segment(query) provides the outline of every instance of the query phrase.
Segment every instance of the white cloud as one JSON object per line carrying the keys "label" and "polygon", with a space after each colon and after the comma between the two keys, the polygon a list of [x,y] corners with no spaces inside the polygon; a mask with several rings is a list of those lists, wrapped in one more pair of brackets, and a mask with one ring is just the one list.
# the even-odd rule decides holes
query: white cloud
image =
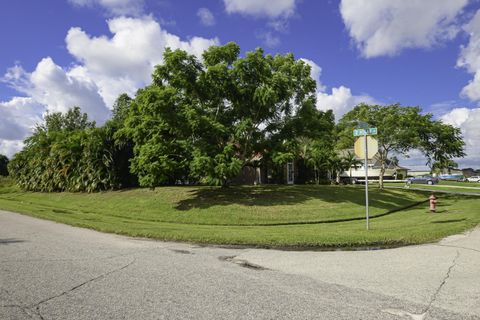
{"label": "white cloud", "polygon": [[224,0],[225,8],[228,13],[238,13],[244,15],[259,17],[267,17],[271,18],[286,17],[293,15],[295,11],[296,5],[296,0],[274,0],[276,1],[268,0]]}
{"label": "white cloud", "polygon": [[474,74],[474,78],[462,89],[461,96],[465,97],[473,101],[480,101],[480,10],[478,10],[474,17],[463,29],[471,36],[467,46],[462,46],[461,52],[456,65],[459,67],[465,68],[469,73]]}
{"label": "white cloud", "polygon": [[207,26],[211,26],[215,25],[215,18],[213,14],[209,9],[205,8],[201,8],[197,10],[197,15],[200,19],[200,21],[203,25]]}
{"label": "white cloud", "polygon": [[337,121],[346,113],[351,110],[357,105],[361,103],[374,104],[380,104],[382,103],[368,95],[353,95],[350,88],[343,86],[332,88],[330,94],[326,92],[327,87],[323,84],[321,80],[322,68],[312,60],[301,58],[301,60],[311,66],[311,77],[317,82],[317,108],[322,111],[333,110],[335,117]]}
{"label": "white cloud", "polygon": [[82,65],[76,72],[81,73],[84,77],[92,79],[96,83],[107,106],[111,106],[118,95],[123,92],[133,95],[137,89],[150,82],[151,76],[154,66],[162,62],[164,49],[168,47],[175,49],[179,48],[200,57],[204,50],[213,45],[219,45],[218,38],[208,39],[195,36],[188,41],[183,41],[177,36],[162,29],[160,25],[150,17],[136,18],[119,17],[108,21],[109,29],[113,35],[112,37],[92,37],[79,28],[71,28],[66,38],[67,47],[69,51]]}
{"label": "white cloud", "polygon": [[261,40],[266,47],[271,48],[277,47],[281,42],[280,38],[269,31],[265,31],[267,32],[261,32],[257,33],[256,37]]}
{"label": "white cloud", "polygon": [[31,131],[34,126],[42,120],[42,115],[44,108],[42,105],[36,102],[32,98],[22,97],[13,97],[10,101],[4,102],[0,102],[0,117],[2,120],[2,124],[0,127],[0,137],[6,140],[23,140]]}
{"label": "white cloud", "polygon": [[108,14],[115,16],[122,15],[128,15],[137,16],[142,14],[144,6],[144,0],[67,0],[74,5],[82,7],[91,7],[98,6],[102,7],[106,10]]}
{"label": "white cloud", "polygon": [[466,146],[466,152],[467,156],[463,159],[457,159],[461,167],[469,167],[480,168],[480,131],[479,127],[480,119],[480,108],[471,109],[465,108],[455,108],[440,118],[444,122],[460,128],[462,132]]}
{"label": "white cloud", "polygon": [[35,102],[46,106],[47,110],[51,112],[65,112],[69,109],[75,106],[81,107],[82,111],[88,113],[91,118],[103,123],[109,115],[109,111],[106,107],[96,85],[92,80],[85,77],[79,77],[73,72],[66,71],[55,63],[49,56],[41,60],[38,64],[36,68],[32,73],[18,72],[15,75],[15,81],[12,80],[13,77],[11,72],[6,74],[5,79],[10,79],[10,84],[17,90],[30,96]]}
{"label": "white cloud", "polygon": [[363,56],[367,58],[386,55],[391,56],[397,54],[402,50],[408,48],[428,48],[455,37],[459,30],[457,18],[467,4],[469,0],[391,0],[387,1],[381,0],[341,0],[340,9],[343,20],[350,35],[357,45]]}
{"label": "white cloud", "polygon": [[77,59],[77,64],[64,68],[58,65],[49,57],[42,59],[30,74],[19,65],[10,68],[0,80],[6,83],[18,91],[29,96],[25,98],[16,98],[0,104],[0,117],[2,124],[0,131],[0,151],[10,155],[21,147],[21,141],[29,132],[32,116],[37,118],[44,112],[64,112],[75,105],[81,107],[83,112],[87,112],[90,118],[100,124],[104,122],[109,115],[111,107],[118,95],[125,92],[133,96],[138,89],[150,83],[154,66],[162,62],[165,48],[182,49],[199,57],[210,45],[219,45],[219,40],[194,37],[185,41],[161,28],[159,24],[151,17],[134,18],[120,17],[107,21],[112,36],[92,37],[79,28],[71,28],[66,37],[67,50]]}
{"label": "white cloud", "polygon": [[320,66],[318,65],[313,61],[308,59],[303,58],[299,59],[301,60],[308,64],[311,68],[311,77],[316,81],[317,85],[317,91],[318,91],[322,92],[326,90],[326,87],[322,84],[320,79],[322,70]]}
{"label": "white cloud", "polygon": [[418,149],[414,149],[410,151],[409,151],[407,156],[406,156],[402,154],[391,154],[396,156],[399,160],[399,165],[403,166],[411,170],[422,171],[429,171],[430,169],[427,165],[427,159],[423,153],[419,150]]}
{"label": "white cloud", "polygon": [[20,151],[23,147],[24,146],[23,141],[17,140],[12,141],[10,140],[4,140],[0,139],[0,154],[7,156],[10,160],[14,154]]}
{"label": "white cloud", "polygon": [[335,115],[337,121],[346,113],[351,110],[357,105],[361,103],[374,104],[381,104],[377,100],[372,97],[368,95],[354,95],[351,93],[351,89],[344,86],[341,86],[336,88],[332,88],[331,94],[324,92],[317,92],[317,108],[324,111],[332,109]]}
{"label": "white cloud", "polygon": [[21,149],[23,145],[22,141],[31,133],[36,124],[41,122],[42,118],[42,114],[44,110],[44,106],[36,102],[32,98],[22,97],[13,97],[10,101],[4,102],[0,102],[0,118],[2,122],[0,129],[0,153],[10,157]]}

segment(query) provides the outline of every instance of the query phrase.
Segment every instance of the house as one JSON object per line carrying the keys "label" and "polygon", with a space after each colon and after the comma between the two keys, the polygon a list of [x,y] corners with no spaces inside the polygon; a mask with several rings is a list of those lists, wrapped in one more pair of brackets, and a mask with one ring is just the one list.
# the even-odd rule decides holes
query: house
{"label": "house", "polygon": [[262,163],[262,155],[257,155],[252,162],[252,165],[248,165],[244,166],[238,175],[231,182],[232,184],[239,185],[279,184],[304,184],[307,180],[311,179],[308,168],[307,169],[302,159],[288,162],[282,166],[273,168],[268,167],[266,164]]}
{"label": "house", "polygon": [[462,169],[462,172],[465,177],[469,177],[473,176],[480,175],[480,170],[478,169],[476,170],[472,168],[464,168],[466,169]]}
{"label": "house", "polygon": [[463,175],[463,173],[462,169],[455,168],[451,167],[447,168],[445,168],[440,171],[440,175],[444,174],[453,175]]}
{"label": "house", "polygon": [[409,176],[414,177],[429,175],[431,175],[431,171],[429,170],[410,170],[408,173]]}
{"label": "house", "polygon": [[[406,178],[408,173],[409,169],[401,166],[394,162],[387,159],[386,167],[384,175],[384,180],[402,180]],[[343,172],[340,175],[341,178],[356,178],[361,179],[365,177],[365,173],[364,160],[357,157],[357,158],[362,164],[356,167],[352,166],[350,169]],[[372,159],[368,160],[368,175],[369,179],[378,179],[380,175],[381,165],[380,159],[378,154]],[[349,150],[345,150],[345,153],[349,151]]]}

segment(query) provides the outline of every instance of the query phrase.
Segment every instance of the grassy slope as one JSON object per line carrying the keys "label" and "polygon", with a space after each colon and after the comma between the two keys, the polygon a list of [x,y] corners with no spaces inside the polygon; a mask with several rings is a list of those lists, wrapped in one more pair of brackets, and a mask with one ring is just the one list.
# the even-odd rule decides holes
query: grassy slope
{"label": "grassy slope", "polygon": [[[426,204],[371,220],[371,231],[365,231],[365,221],[356,221],[299,225],[263,226],[263,224],[289,223],[315,221],[330,221],[338,219],[364,217],[363,189],[354,187],[324,186],[288,186],[236,187],[227,190],[205,187],[166,187],[153,190],[139,189],[91,194],[54,193],[50,194],[21,192],[5,180],[0,182],[0,208],[73,225],[122,234],[149,237],[166,240],[176,240],[206,243],[241,244],[268,246],[307,246],[324,247],[411,244],[431,241],[472,228],[480,222],[479,197],[441,196],[438,214],[427,213]],[[371,193],[371,215],[381,214],[390,210],[413,204],[426,198],[425,194],[401,190],[389,190],[382,192],[374,189]]]}

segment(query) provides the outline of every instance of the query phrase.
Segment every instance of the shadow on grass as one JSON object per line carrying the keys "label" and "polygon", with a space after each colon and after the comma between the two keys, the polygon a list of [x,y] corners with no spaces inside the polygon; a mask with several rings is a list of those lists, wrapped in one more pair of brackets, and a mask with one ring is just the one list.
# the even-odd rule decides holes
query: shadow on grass
{"label": "shadow on grass", "polygon": [[[292,205],[302,203],[309,200],[316,199],[326,202],[335,203],[353,203],[359,205],[364,205],[365,201],[365,197],[363,189],[358,187],[297,185],[298,186],[269,185],[256,187],[248,186],[238,186],[227,188],[201,188],[190,191],[190,198],[179,201],[175,208],[178,210],[187,211],[193,209],[205,209],[215,206],[228,206],[234,204],[246,206],[261,206]],[[419,200],[399,196],[398,192],[387,190],[373,190],[370,193],[370,206],[382,209],[391,209],[397,207],[408,205]]]}
{"label": "shadow on grass", "polygon": [[457,219],[443,220],[433,221],[430,223],[442,224],[446,223],[450,223],[461,222],[467,220],[464,218],[462,219]]}

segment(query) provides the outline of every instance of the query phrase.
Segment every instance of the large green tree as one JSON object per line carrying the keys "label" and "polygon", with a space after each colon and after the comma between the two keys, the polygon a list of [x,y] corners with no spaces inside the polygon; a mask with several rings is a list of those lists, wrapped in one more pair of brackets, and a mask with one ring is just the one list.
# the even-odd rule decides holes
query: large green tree
{"label": "large green tree", "polygon": [[402,106],[398,104],[384,106],[361,104],[343,116],[338,125],[339,135],[338,144],[339,148],[351,148],[353,144],[353,137],[352,133],[359,121],[366,122],[373,127],[378,127],[378,133],[375,137],[379,143],[378,158],[380,162],[379,186],[383,189],[383,179],[389,158],[395,154],[402,154],[407,155],[411,149],[420,149],[425,155],[428,163],[442,159],[448,159],[452,157],[460,157],[464,156],[463,148],[464,144],[460,131],[456,128],[433,119],[431,114],[422,114],[419,107]]}
{"label": "large green tree", "polygon": [[450,172],[450,168],[458,166],[453,160],[455,158],[461,158],[465,156],[464,147],[465,144],[460,129],[444,123],[440,121],[433,121],[430,114],[424,117],[424,122],[419,126],[420,148],[426,156],[426,164],[432,169],[448,169]]}
{"label": "large green tree", "polygon": [[315,82],[310,75],[310,67],[301,60],[295,60],[292,54],[270,56],[259,49],[240,57],[240,47],[233,42],[222,46],[214,46],[205,51],[202,61],[182,50],[165,50],[163,63],[155,68],[152,85],[140,90],[133,102],[122,134],[131,138],[135,144],[132,171],[138,175],[141,185],[152,187],[188,178],[193,178],[215,184],[226,185],[246,165],[254,165],[259,153],[269,158],[273,144],[278,144],[282,137],[301,125],[294,120],[305,114],[312,114],[320,121],[325,121],[315,108]]}

